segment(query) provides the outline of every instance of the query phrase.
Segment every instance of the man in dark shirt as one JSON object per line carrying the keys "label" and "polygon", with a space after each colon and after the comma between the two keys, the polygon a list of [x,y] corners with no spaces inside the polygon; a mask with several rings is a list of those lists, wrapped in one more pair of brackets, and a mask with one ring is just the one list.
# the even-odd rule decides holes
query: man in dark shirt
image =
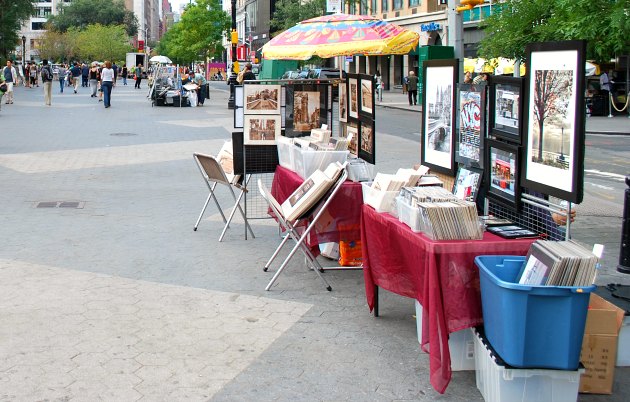
{"label": "man in dark shirt", "polygon": [[82,81],[82,87],[88,87],[89,85],[89,68],[85,63],[81,65]]}
{"label": "man in dark shirt", "polygon": [[250,63],[246,63],[245,68],[243,75],[243,81],[250,80],[256,80],[256,76],[255,75],[252,71],[252,64]]}
{"label": "man in dark shirt", "polygon": [[71,69],[70,69],[72,77],[74,93],[76,94],[78,89],[79,84],[79,80],[82,75],[82,72],[80,67],[78,63],[76,61]]}

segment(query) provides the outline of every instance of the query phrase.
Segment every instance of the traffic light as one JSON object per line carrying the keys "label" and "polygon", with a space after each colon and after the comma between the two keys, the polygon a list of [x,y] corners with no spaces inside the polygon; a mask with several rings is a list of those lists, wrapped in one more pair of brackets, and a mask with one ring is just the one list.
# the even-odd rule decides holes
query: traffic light
{"label": "traffic light", "polygon": [[475,6],[484,4],[485,0],[460,0],[460,4],[456,9],[457,12],[460,12],[468,10],[472,10]]}

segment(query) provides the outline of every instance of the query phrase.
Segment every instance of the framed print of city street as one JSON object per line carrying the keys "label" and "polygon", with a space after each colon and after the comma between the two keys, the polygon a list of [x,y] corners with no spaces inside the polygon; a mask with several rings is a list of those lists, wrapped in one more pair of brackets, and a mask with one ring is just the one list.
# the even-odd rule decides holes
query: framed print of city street
{"label": "framed print of city street", "polygon": [[292,137],[309,136],[312,128],[319,128],[324,124],[331,125],[328,121],[327,104],[328,85],[316,84],[295,84],[286,86],[285,134],[288,137]]}
{"label": "framed print of city street", "polygon": [[359,149],[359,130],[360,130],[358,122],[349,122],[346,126],[346,131],[348,139],[348,149],[353,156],[358,157]]}
{"label": "framed print of city street", "polygon": [[342,82],[338,84],[338,89],[339,93],[338,96],[339,102],[338,107],[339,105],[339,118],[340,122],[347,122],[348,112],[348,105],[347,86],[347,82]]}
{"label": "framed print of city street", "polygon": [[486,165],[485,170],[486,196],[491,199],[507,207],[514,209],[518,209],[520,201],[520,190],[519,175],[520,171],[519,160],[519,154],[520,150],[518,146],[495,140],[487,139],[486,152]]}
{"label": "framed print of city street", "polygon": [[454,103],[455,88],[458,72],[458,64],[456,59],[446,59],[442,60],[428,60],[423,63],[423,85],[424,91],[422,121],[421,152],[421,164],[430,167],[432,171],[454,176],[456,169],[454,157],[455,151],[454,131],[455,123]]}
{"label": "framed print of city street", "polygon": [[370,118],[374,118],[374,110],[375,106],[374,97],[375,90],[374,79],[372,75],[361,74],[360,77],[360,115],[365,116]]}
{"label": "framed print of city street", "polygon": [[457,124],[456,149],[455,160],[469,166],[483,167],[483,147],[485,127],[485,116],[486,84],[473,85],[459,83],[457,93]]}
{"label": "framed print of city street", "polygon": [[244,145],[274,145],[276,137],[280,136],[281,130],[281,119],[279,115],[245,115],[244,124]]}
{"label": "framed print of city street", "polygon": [[358,119],[359,111],[359,82],[358,75],[354,74],[348,74],[348,91],[349,103],[348,116],[355,119]]}
{"label": "framed print of city street", "polygon": [[247,84],[243,86],[245,99],[244,106],[244,114],[248,115],[255,114],[273,114],[280,115],[281,99],[281,85],[267,85]]}
{"label": "framed print of city street", "polygon": [[524,115],[524,170],[521,183],[523,187],[575,203],[581,203],[583,196],[585,129],[584,93],[585,89],[585,63],[586,41],[566,41],[529,44],[526,49],[527,63],[527,98]]}
{"label": "framed print of city street", "polygon": [[519,145],[522,143],[522,126],[523,121],[522,117],[523,105],[523,78],[518,77],[496,76],[490,77],[489,92],[489,134],[495,137],[504,139]]}
{"label": "framed print of city street", "polygon": [[362,117],[360,121],[360,128],[359,132],[360,136],[359,145],[358,156],[362,159],[371,164],[375,164],[375,122],[372,118],[366,117]]}

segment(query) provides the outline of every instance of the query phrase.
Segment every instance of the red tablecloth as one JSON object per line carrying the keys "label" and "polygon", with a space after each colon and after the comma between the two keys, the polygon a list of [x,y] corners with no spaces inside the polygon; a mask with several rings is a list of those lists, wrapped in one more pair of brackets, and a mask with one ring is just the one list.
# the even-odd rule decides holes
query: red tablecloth
{"label": "red tablecloth", "polygon": [[361,229],[364,274],[367,300],[370,310],[374,309],[375,295],[375,285],[397,294],[418,300],[423,305],[421,349],[430,354],[430,382],[439,393],[444,392],[451,378],[450,359],[448,340],[449,333],[478,325],[483,323],[478,270],[474,264],[474,257],[480,255],[525,255],[534,239],[507,240],[486,232],[482,240],[434,241],[423,235],[412,232],[409,228],[390,215],[377,213],[371,206],[362,206]]}
{"label": "red tablecloth", "polygon": [[[316,225],[313,234],[309,239],[309,245],[314,246],[320,243],[346,241],[355,241],[360,239],[360,230],[361,208],[363,201],[361,183],[346,181],[329,205],[326,211]],[[279,165],[276,169],[271,189],[271,193],[281,205],[304,181],[298,174]]]}

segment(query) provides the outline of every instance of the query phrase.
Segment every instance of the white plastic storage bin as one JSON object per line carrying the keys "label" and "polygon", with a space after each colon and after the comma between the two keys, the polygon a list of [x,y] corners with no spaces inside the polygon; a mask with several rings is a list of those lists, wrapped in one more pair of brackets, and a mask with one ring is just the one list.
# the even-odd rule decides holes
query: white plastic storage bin
{"label": "white plastic storage bin", "polygon": [[293,156],[294,170],[301,178],[305,179],[317,170],[325,170],[330,163],[337,162],[342,164],[346,162],[350,151],[319,151],[299,148],[293,145]]}
{"label": "white plastic storage bin", "polygon": [[418,233],[422,231],[421,226],[420,211],[418,207],[413,207],[409,204],[402,198],[399,195],[396,199],[396,202],[399,221],[405,224],[410,227],[413,232]]}
{"label": "white plastic storage bin", "polygon": [[294,153],[292,148],[297,148],[292,144],[290,144],[278,141],[277,145],[279,164],[283,167],[293,171],[295,171],[294,157]]}
{"label": "white plastic storage bin", "polygon": [[392,214],[393,216],[397,216],[396,198],[400,191],[381,191],[371,188],[373,182],[362,182],[363,203],[372,206],[377,212],[382,213],[386,212]]}
{"label": "white plastic storage bin", "polygon": [[510,401],[533,402],[573,402],[577,400],[580,376],[584,372],[583,368],[573,371],[542,369],[521,369],[508,367],[497,357],[495,352],[490,349],[489,344],[478,332],[474,331],[476,384],[486,402],[501,402]]}
{"label": "white plastic storage bin", "polygon": [[[449,342],[448,340],[451,363],[451,371],[470,371],[475,370],[475,358],[474,353],[475,349],[472,328],[466,329],[449,334]],[[421,345],[422,339],[422,321],[423,307],[416,299],[415,304],[416,311],[417,333],[418,341]]]}

